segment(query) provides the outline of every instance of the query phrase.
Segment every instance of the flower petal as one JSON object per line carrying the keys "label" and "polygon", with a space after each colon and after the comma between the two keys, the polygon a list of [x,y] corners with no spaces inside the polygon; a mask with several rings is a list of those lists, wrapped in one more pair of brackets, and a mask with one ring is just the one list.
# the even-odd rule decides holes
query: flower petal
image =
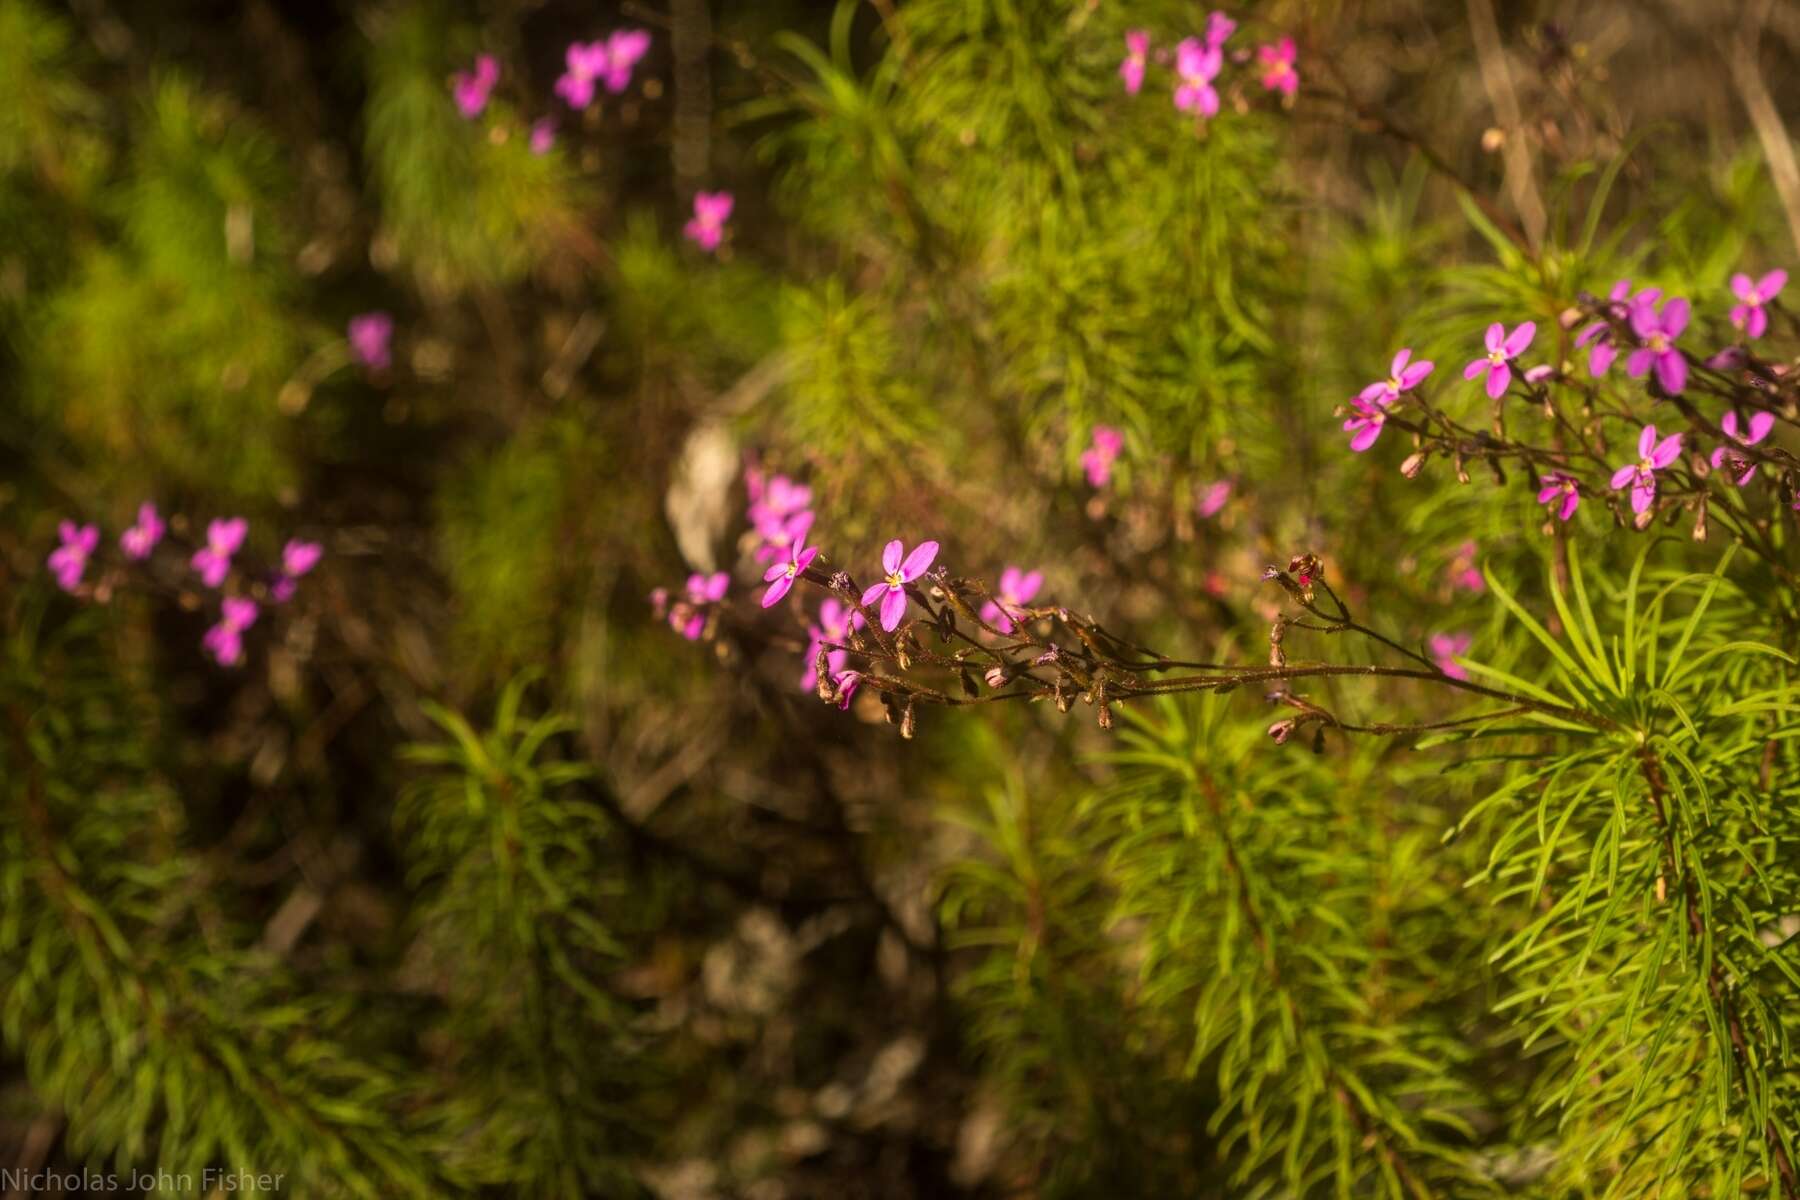
{"label": "flower petal", "polygon": [[1771,432],[1775,419],[1772,413],[1760,411],[1752,414],[1748,421],[1749,434],[1744,440],[1745,444],[1753,445],[1759,443]]}
{"label": "flower petal", "polygon": [[890,590],[890,586],[885,582],[878,582],[865,589],[861,597],[861,604],[865,607],[873,605],[878,601]]}
{"label": "flower petal", "polygon": [[1527,321],[1515,328],[1505,342],[1504,347],[1509,357],[1515,357],[1521,353],[1530,346],[1535,336],[1536,328],[1535,322]]}
{"label": "flower petal", "polygon": [[1485,346],[1488,351],[1495,351],[1502,348],[1505,338],[1505,329],[1503,323],[1495,322],[1487,328],[1485,336]]}
{"label": "flower petal", "polygon": [[1650,461],[1654,467],[1660,469],[1668,466],[1678,458],[1682,447],[1683,437],[1682,433],[1672,433],[1659,442],[1650,456]]}
{"label": "flower petal", "polygon": [[1506,391],[1510,384],[1512,374],[1510,366],[1505,363],[1494,364],[1489,374],[1485,389],[1488,396],[1494,399],[1500,398]]}
{"label": "flower petal", "polygon": [[1408,390],[1416,386],[1432,373],[1435,364],[1430,361],[1420,361],[1411,364],[1399,374],[1399,378],[1402,390]]}
{"label": "flower petal", "polygon": [[1688,376],[1688,366],[1685,356],[1676,350],[1670,350],[1658,355],[1655,363],[1658,380],[1664,391],[1670,395],[1679,395],[1684,389]]}
{"label": "flower petal", "polygon": [[898,627],[906,611],[908,598],[904,590],[899,588],[890,588],[881,603],[880,616],[882,626],[885,631],[892,632]]}
{"label": "flower petal", "polygon": [[786,574],[784,568],[781,574],[774,578],[764,595],[761,602],[762,607],[769,608],[786,596],[793,585],[794,579]]}
{"label": "flower petal", "polygon": [[1636,465],[1626,465],[1617,469],[1611,477],[1610,482],[1611,488],[1615,490],[1621,489],[1632,483],[1638,472]]}
{"label": "flower petal", "polygon": [[898,571],[905,552],[904,543],[898,539],[893,539],[885,546],[882,557],[883,574],[892,575]]}
{"label": "flower petal", "polygon": [[939,550],[939,543],[932,539],[919,544],[905,560],[900,569],[900,576],[909,582],[918,579],[932,564]]}

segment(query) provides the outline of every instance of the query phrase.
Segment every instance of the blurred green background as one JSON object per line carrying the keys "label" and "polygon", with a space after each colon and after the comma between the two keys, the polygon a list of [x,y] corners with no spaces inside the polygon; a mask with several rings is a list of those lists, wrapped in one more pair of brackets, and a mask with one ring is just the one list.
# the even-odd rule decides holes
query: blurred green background
{"label": "blurred green background", "polygon": [[[1549,566],[1577,542],[1601,610],[1617,613],[1643,539],[1593,507],[1551,539],[1531,481],[1435,462],[1409,481],[1399,435],[1352,456],[1333,411],[1406,346],[1437,362],[1440,403],[1479,424],[1487,403],[1457,375],[1489,321],[1537,320],[1542,351],[1572,353],[1559,314],[1622,275],[1684,293],[1717,325],[1730,273],[1793,263],[1800,213],[1788,119],[1800,111],[1800,10],[1787,3],[1283,2],[1236,8],[1235,49],[1296,37],[1302,94],[1284,108],[1232,62],[1204,134],[1170,107],[1165,64],[1136,98],[1119,86],[1127,28],[1165,48],[1205,27],[1206,6],[1160,0],[872,0],[868,3],[0,2],[0,919],[0,1166],[71,1171],[284,1170],[295,1196],[1131,1196],[1780,1194],[1755,1129],[1694,1074],[1712,1042],[1696,1008],[1668,1043],[1663,1109],[1578,1031],[1619,1019],[1608,1057],[1643,1053],[1601,971],[1553,1034],[1529,1040],[1511,1010],[1551,966],[1500,959],[1533,910],[1489,864],[1499,837],[1444,837],[1538,754],[1334,738],[1323,755],[1267,745],[1254,692],[1132,707],[1114,734],[1040,704],[928,713],[902,742],[868,694],[843,714],[801,690],[803,626],[791,610],[761,611],[743,511],[746,462],[809,483],[827,560],[868,578],[886,540],[936,538],[956,575],[1042,568],[1045,595],[1173,655],[1258,659],[1279,600],[1259,572],[1312,550],[1357,609],[1405,642],[1465,630],[1483,662],[1539,680],[1545,655],[1490,592],[1453,581],[1464,548],[1544,619]],[[43,570],[61,519],[98,522],[108,548],[147,498],[191,541],[212,516],[244,514],[258,561],[299,535],[325,546],[292,605],[265,608],[236,670],[201,653],[209,600],[175,570],[93,573],[102,594],[62,595]],[[567,44],[628,26],[653,35],[628,89],[574,114],[552,93]],[[1766,565],[1738,560],[1712,614],[1720,633],[1795,649],[1796,596]],[[697,643],[673,634],[646,597],[710,570],[732,572],[734,607]],[[1321,685],[1320,695],[1371,720],[1442,716],[1441,696],[1394,681]],[[346,321],[371,309],[394,315],[392,367],[364,370],[345,344]],[[716,256],[682,238],[696,190],[737,199]],[[1112,485],[1090,489],[1078,462],[1096,422],[1126,435]],[[1660,581],[1720,560],[1679,526],[1646,567]],[[450,90],[480,52],[502,67],[485,111],[465,120]],[[1793,1114],[1792,1063],[1774,1060],[1770,1121]],[[1551,879],[1589,869],[1584,814]],[[1800,791],[1784,739],[1760,788]],[[1655,940],[1588,949],[1630,963],[1673,952]],[[1201,517],[1200,490],[1228,478],[1228,505]],[[549,153],[527,144],[543,115],[559,121]]]}

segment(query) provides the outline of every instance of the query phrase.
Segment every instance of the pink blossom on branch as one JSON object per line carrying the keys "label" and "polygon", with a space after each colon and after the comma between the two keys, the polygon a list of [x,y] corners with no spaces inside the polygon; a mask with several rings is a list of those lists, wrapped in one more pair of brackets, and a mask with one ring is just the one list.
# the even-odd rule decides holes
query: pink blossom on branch
{"label": "pink blossom on branch", "polygon": [[734,199],[730,192],[697,192],[693,202],[694,215],[683,228],[685,236],[708,253],[716,251],[724,236],[725,224],[733,211]]}
{"label": "pink blossom on branch", "polygon": [[1221,11],[1214,10],[1208,17],[1205,33],[1205,42],[1208,48],[1221,49],[1237,28],[1237,22]]}
{"label": "pink blossom on branch", "polygon": [[1174,94],[1174,105],[1178,111],[1196,113],[1205,119],[1217,114],[1220,104],[1219,95],[1211,84],[1222,68],[1222,54],[1219,46],[1210,46],[1195,38],[1187,38],[1178,44],[1176,61],[1178,81]]}
{"label": "pink blossom on branch", "polygon": [[1357,396],[1350,401],[1352,415],[1344,422],[1343,429],[1352,434],[1350,449],[1354,452],[1360,453],[1369,449],[1379,437],[1387,417],[1387,410],[1395,402],[1384,392],[1377,392],[1373,401]]}
{"label": "pink blossom on branch", "polygon": [[1367,385],[1360,394],[1361,399],[1372,402],[1384,395],[1390,403],[1398,400],[1401,394],[1414,388],[1433,372],[1434,364],[1429,361],[1411,362],[1411,348],[1401,348],[1392,360],[1389,377],[1385,380]]}
{"label": "pink blossom on branch", "polygon": [[1295,65],[1297,53],[1293,37],[1283,37],[1277,44],[1258,47],[1257,56],[1261,63],[1261,82],[1264,89],[1280,92],[1284,97],[1291,98],[1297,93],[1299,81]]}
{"label": "pink blossom on branch", "polygon": [[242,659],[242,633],[255,623],[258,612],[257,604],[245,598],[227,596],[222,601],[221,621],[207,630],[202,640],[203,646],[221,666],[234,666]]}
{"label": "pink blossom on branch", "polygon": [[[722,601],[729,589],[730,577],[726,572],[717,572],[710,575],[692,574],[687,579],[685,600],[670,607],[669,624],[686,639],[692,641],[698,640],[704,630],[706,622],[705,606]],[[652,602],[660,607],[658,595],[652,593]],[[666,592],[660,599],[666,601]]]}
{"label": "pink blossom on branch", "polygon": [[456,107],[464,118],[472,119],[480,115],[487,105],[491,91],[498,81],[500,72],[498,61],[493,55],[483,54],[477,57],[473,70],[469,72],[458,72],[454,77],[452,89]]}
{"label": "pink blossom on branch", "polygon": [[1659,383],[1667,394],[1676,395],[1682,393],[1687,380],[1688,368],[1685,356],[1673,345],[1688,323],[1690,309],[1687,299],[1677,297],[1669,299],[1658,312],[1650,302],[1633,303],[1629,323],[1642,344],[1627,357],[1627,375],[1640,379],[1654,369]]}
{"label": "pink blossom on branch", "polygon": [[1639,462],[1619,467],[1611,478],[1610,485],[1615,491],[1630,486],[1633,512],[1641,513],[1647,511],[1654,502],[1657,489],[1656,472],[1672,464],[1679,456],[1682,444],[1682,435],[1678,433],[1671,434],[1659,441],[1655,425],[1647,425],[1642,429],[1638,444]]}
{"label": "pink blossom on branch", "polygon": [[120,548],[127,558],[134,560],[142,560],[148,557],[163,536],[166,527],[153,503],[146,501],[140,505],[137,522],[120,535]]}
{"label": "pink blossom on branch", "polygon": [[1196,510],[1199,516],[1204,519],[1211,518],[1223,509],[1229,500],[1234,486],[1232,481],[1228,479],[1214,482],[1203,487],[1196,503]]}
{"label": "pink blossom on branch", "polygon": [[1123,433],[1114,427],[1103,425],[1095,425],[1092,430],[1090,448],[1082,453],[1081,462],[1090,486],[1097,489],[1105,487],[1110,480],[1112,466],[1120,454],[1123,444]]}
{"label": "pink blossom on branch", "polygon": [[[1751,414],[1744,434],[1739,432],[1737,414],[1728,410],[1721,418],[1720,425],[1724,433],[1737,444],[1748,446],[1762,442],[1772,430],[1775,419],[1771,412],[1761,411]],[[1734,454],[1728,446],[1720,446],[1713,451],[1710,460],[1713,468],[1723,470],[1729,465],[1735,485],[1741,488],[1755,476],[1758,465],[1740,455]]]}
{"label": "pink blossom on branch", "polygon": [[765,582],[769,583],[761,602],[763,608],[771,607],[787,595],[797,577],[806,570],[819,553],[818,548],[806,548],[803,534],[792,543],[788,560],[784,562],[778,562],[769,567],[764,576]]}
{"label": "pink blossom on branch", "polygon": [[884,579],[866,589],[860,601],[866,607],[879,604],[880,623],[885,631],[892,632],[897,629],[905,613],[908,601],[906,585],[918,579],[932,565],[940,545],[930,540],[921,543],[908,555],[901,539],[894,539],[885,546],[882,560]]}
{"label": "pink blossom on branch", "polygon": [[1743,273],[1734,274],[1730,280],[1730,286],[1740,303],[1732,307],[1729,314],[1731,324],[1745,333],[1746,337],[1753,339],[1761,337],[1767,329],[1767,316],[1764,306],[1773,301],[1786,284],[1787,276],[1786,270],[1774,269],[1755,281]]}
{"label": "pink blossom on branch", "polygon": [[1510,384],[1512,371],[1510,363],[1530,346],[1535,335],[1535,323],[1527,320],[1508,334],[1503,324],[1497,322],[1490,325],[1485,336],[1486,353],[1481,357],[1474,359],[1465,367],[1464,376],[1467,381],[1485,377],[1485,389],[1488,397],[1497,399],[1504,394]]}
{"label": "pink blossom on branch", "polygon": [[1135,95],[1139,93],[1144,79],[1150,45],[1149,32],[1142,30],[1130,30],[1125,35],[1127,54],[1120,64],[1119,72],[1128,94]]}
{"label": "pink blossom on branch", "polygon": [[1472,637],[1467,633],[1434,634],[1428,639],[1430,655],[1438,669],[1447,677],[1467,681],[1470,674],[1455,659],[1465,654],[1472,644]]}
{"label": "pink blossom on branch", "polygon": [[284,603],[291,599],[297,589],[297,581],[314,567],[322,555],[322,548],[320,543],[291,539],[284,545],[280,572],[271,587],[271,598],[278,603]]}
{"label": "pink blossom on branch", "polygon": [[377,310],[353,316],[348,323],[347,339],[354,355],[365,367],[375,370],[385,370],[391,364],[390,341],[394,326],[392,318],[387,312]]}
{"label": "pink blossom on branch", "polygon": [[60,545],[48,556],[47,565],[60,588],[66,592],[74,592],[79,585],[89,559],[98,545],[99,531],[95,524],[78,525],[74,522],[63,520],[58,527]]}
{"label": "pink blossom on branch", "polygon": [[1042,571],[1021,572],[1016,566],[1008,566],[1002,572],[996,597],[985,602],[980,612],[981,619],[1003,633],[1012,634],[1019,609],[1026,605],[1035,597],[1043,582]]}
{"label": "pink blossom on branch", "polygon": [[1580,504],[1578,480],[1573,476],[1561,471],[1551,471],[1540,477],[1542,486],[1537,496],[1537,502],[1545,505],[1563,521],[1570,520]]}
{"label": "pink blossom on branch", "polygon": [[192,556],[190,566],[199,573],[205,586],[209,588],[219,588],[230,571],[233,557],[243,543],[247,530],[247,522],[242,516],[226,519],[215,519],[208,523],[205,545]]}
{"label": "pink blossom on branch", "polygon": [[[821,604],[818,624],[808,625],[809,641],[805,658],[806,668],[800,684],[801,689],[808,692],[816,690],[818,682],[816,665],[818,652],[827,643],[844,643],[853,628],[861,628],[866,624],[862,615],[857,609],[828,596]],[[841,649],[827,651],[827,664],[833,680],[841,682],[848,661],[848,652]]]}

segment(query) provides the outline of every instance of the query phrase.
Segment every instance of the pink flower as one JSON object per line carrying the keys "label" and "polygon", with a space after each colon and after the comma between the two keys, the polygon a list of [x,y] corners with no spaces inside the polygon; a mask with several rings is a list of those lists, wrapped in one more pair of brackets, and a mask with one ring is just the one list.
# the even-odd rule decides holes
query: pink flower
{"label": "pink flower", "polygon": [[1373,402],[1384,395],[1390,404],[1400,398],[1401,394],[1414,388],[1433,372],[1434,365],[1431,361],[1410,362],[1411,348],[1402,348],[1394,357],[1391,364],[1390,375],[1386,380],[1370,384],[1364,388],[1360,395],[1364,401]]}
{"label": "pink flower", "polygon": [[247,521],[240,517],[213,521],[208,524],[206,544],[191,557],[191,566],[200,574],[205,587],[216,588],[223,582],[231,568],[232,558],[243,543],[247,530]]}
{"label": "pink flower", "polygon": [[[1583,328],[1574,340],[1577,348],[1591,345],[1589,363],[1591,377],[1598,378],[1604,375],[1616,357],[1618,351],[1613,339],[1613,330],[1610,321],[1598,320]],[[1609,294],[1609,309],[1614,319],[1623,320],[1629,315],[1628,299],[1632,282],[1628,278],[1616,281]]]}
{"label": "pink flower", "polygon": [[596,41],[592,43],[575,42],[568,45],[565,51],[565,71],[555,82],[553,89],[573,110],[583,110],[590,106],[594,97],[595,81],[607,67],[607,50],[604,43]]}
{"label": "pink flower", "polygon": [[66,592],[73,593],[78,587],[90,557],[99,544],[99,529],[95,524],[79,525],[64,519],[58,526],[60,545],[48,556],[47,565],[59,587]]}
{"label": "pink flower", "polygon": [[1210,518],[1223,509],[1230,497],[1234,486],[1231,480],[1220,480],[1205,486],[1198,497],[1196,508],[1200,517],[1204,519]]}
{"label": "pink flower", "polygon": [[698,640],[705,627],[705,606],[722,600],[728,591],[730,579],[726,572],[717,572],[711,575],[691,574],[686,583],[686,599],[671,606],[669,617],[670,626],[690,641]]}
{"label": "pink flower", "polygon": [[453,83],[453,96],[459,112],[467,119],[474,119],[485,109],[492,89],[498,81],[500,71],[497,61],[493,55],[483,54],[478,56],[472,72],[460,72],[455,75]]}
{"label": "pink flower", "polygon": [[847,711],[862,678],[862,673],[855,671],[846,671],[836,677],[835,683],[838,689],[838,706],[840,710]]}
{"label": "pink flower", "polygon": [[1503,324],[1496,322],[1488,327],[1485,341],[1487,352],[1484,356],[1473,360],[1465,367],[1464,376],[1467,381],[1485,376],[1487,396],[1496,399],[1505,393],[1511,381],[1511,368],[1509,363],[1530,346],[1535,334],[1535,323],[1528,321],[1520,324],[1508,335]]}
{"label": "pink flower", "polygon": [[756,532],[762,543],[754,551],[754,556],[759,563],[769,563],[790,557],[795,547],[803,542],[815,521],[815,514],[808,510],[777,519],[766,515],[757,523]]}
{"label": "pink flower", "polygon": [[1222,12],[1216,10],[1209,14],[1205,34],[1205,43],[1209,48],[1220,49],[1237,28],[1237,23]]}
{"label": "pink flower", "polygon": [[1774,300],[1785,285],[1787,274],[1784,270],[1776,269],[1767,273],[1759,280],[1752,281],[1750,277],[1742,273],[1734,274],[1730,280],[1731,289],[1741,302],[1730,309],[1729,318],[1733,326],[1744,331],[1747,337],[1753,339],[1761,337],[1767,328],[1767,317],[1764,305]]}
{"label": "pink flower", "polygon": [[1292,97],[1296,94],[1299,80],[1295,66],[1297,53],[1294,41],[1291,37],[1283,37],[1277,44],[1259,47],[1257,55],[1262,64],[1261,82],[1265,89],[1281,92],[1284,97]]}
{"label": "pink flower", "polygon": [[1476,563],[1478,548],[1474,541],[1466,541],[1457,549],[1447,572],[1447,578],[1452,588],[1460,588],[1478,593],[1486,591],[1486,582]]}
{"label": "pink flower", "polygon": [[1043,580],[1041,571],[1021,572],[1017,567],[1009,566],[1003,570],[999,583],[999,597],[986,601],[980,611],[981,619],[1004,633],[1010,634],[1014,628],[1014,619],[1020,609],[1034,598],[1041,586]]}
{"label": "pink flower", "polygon": [[930,540],[921,543],[908,555],[901,540],[895,538],[884,547],[882,562],[885,578],[865,590],[860,602],[866,607],[880,602],[880,622],[885,631],[892,632],[899,626],[907,607],[906,585],[918,579],[932,565],[940,545]]}
{"label": "pink flower", "polygon": [[1451,634],[1433,634],[1428,638],[1430,654],[1439,670],[1447,677],[1468,681],[1468,671],[1453,660],[1466,653],[1472,643],[1471,635],[1464,633]]}
{"label": "pink flower", "polygon": [[203,638],[203,646],[221,666],[235,666],[242,658],[242,633],[256,622],[258,611],[257,604],[245,598],[227,596],[222,601],[221,622],[209,628]]}
{"label": "pink flower", "polygon": [[[1748,421],[1747,432],[1739,434],[1736,412],[1728,411],[1722,417],[1720,423],[1723,432],[1740,445],[1754,445],[1764,440],[1772,430],[1775,419],[1771,413],[1763,411],[1753,413]],[[1741,488],[1754,477],[1757,467],[1755,463],[1735,454],[1727,446],[1720,446],[1713,451],[1710,461],[1714,469],[1724,469],[1728,462],[1734,483]]]}
{"label": "pink flower", "polygon": [[819,553],[818,547],[808,548],[804,546],[804,533],[791,544],[789,560],[785,562],[778,562],[768,568],[764,577],[770,585],[765,592],[761,603],[764,608],[772,607],[788,593],[797,577],[809,566]]}
{"label": "pink flower", "polygon": [[1633,512],[1644,513],[1654,503],[1657,487],[1655,472],[1668,466],[1679,456],[1682,443],[1682,434],[1671,434],[1659,442],[1655,425],[1647,425],[1642,429],[1638,444],[1639,462],[1617,468],[1609,484],[1615,491],[1630,485]]}
{"label": "pink flower", "polygon": [[1343,429],[1353,434],[1350,445],[1353,452],[1361,453],[1370,448],[1379,437],[1386,420],[1386,410],[1395,402],[1384,392],[1377,392],[1373,401],[1358,396],[1349,401],[1354,414],[1344,422]]}
{"label": "pink flower", "polygon": [[611,33],[602,48],[603,57],[599,74],[608,93],[621,94],[629,86],[634,67],[647,51],[651,41],[651,33],[640,29],[624,29]]}
{"label": "pink flower", "polygon": [[1144,79],[1150,43],[1149,34],[1142,30],[1130,30],[1125,35],[1127,54],[1120,64],[1119,73],[1124,82],[1127,94],[1135,95],[1139,93]]}
{"label": "pink flower", "polygon": [[356,358],[367,368],[384,371],[391,364],[390,341],[393,330],[393,319],[385,311],[373,311],[352,317],[348,324],[348,341]]}
{"label": "pink flower", "polygon": [[1684,354],[1673,345],[1675,340],[1685,328],[1689,318],[1689,302],[1677,296],[1667,301],[1658,313],[1650,301],[1634,302],[1630,315],[1631,327],[1642,343],[1627,359],[1627,374],[1640,379],[1654,367],[1658,382],[1669,395],[1680,394],[1687,380],[1688,368]]}
{"label": "pink flower", "polygon": [[[861,628],[865,623],[859,611],[832,598],[827,598],[821,605],[819,624],[809,625],[809,643],[806,653],[806,669],[799,686],[804,691],[815,691],[818,681],[816,665],[818,651],[827,643],[843,643],[852,628]],[[841,682],[848,659],[848,652],[841,649],[834,649],[827,652],[828,669],[833,679]]]}
{"label": "pink flower", "polygon": [[698,192],[693,201],[694,215],[684,227],[685,236],[707,252],[714,252],[722,241],[725,223],[729,218],[735,202],[730,192]]}
{"label": "pink flower", "polygon": [[318,543],[295,540],[287,541],[283,549],[281,570],[271,588],[271,596],[277,603],[286,603],[295,594],[298,579],[309,572],[322,556],[322,546]]}
{"label": "pink flower", "polygon": [[1123,434],[1116,428],[1105,425],[1096,425],[1091,432],[1092,442],[1090,448],[1082,453],[1081,460],[1089,485],[1097,489],[1105,487],[1110,480],[1111,468],[1121,452],[1123,444]]}
{"label": "pink flower", "polygon": [[163,536],[166,527],[153,503],[146,501],[140,505],[136,524],[125,530],[120,537],[121,550],[130,560],[142,560],[148,557]]}
{"label": "pink flower", "polygon": [[532,153],[540,156],[547,153],[554,146],[556,138],[556,121],[550,117],[543,117],[534,122],[530,129],[529,145]]}
{"label": "pink flower", "polygon": [[1547,505],[1565,522],[1571,518],[1579,506],[1580,498],[1577,478],[1562,471],[1552,471],[1540,477],[1542,485],[1537,497],[1538,503]]}
{"label": "pink flower", "polygon": [[1188,38],[1179,43],[1177,49],[1177,73],[1179,80],[1174,93],[1174,105],[1181,112],[1196,112],[1203,117],[1212,117],[1218,112],[1220,103],[1218,94],[1211,84],[1223,65],[1220,47],[1207,45],[1198,39]]}

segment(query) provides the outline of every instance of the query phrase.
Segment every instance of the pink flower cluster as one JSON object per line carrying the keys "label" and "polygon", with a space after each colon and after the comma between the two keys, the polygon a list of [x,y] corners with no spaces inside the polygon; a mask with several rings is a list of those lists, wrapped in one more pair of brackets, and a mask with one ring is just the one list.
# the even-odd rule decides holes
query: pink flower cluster
{"label": "pink flower cluster", "polygon": [[[1175,109],[1203,120],[1216,116],[1222,104],[1215,84],[1225,62],[1225,44],[1237,29],[1237,22],[1216,10],[1209,17],[1203,37],[1185,37],[1174,48],[1175,79],[1172,98]],[[1297,48],[1292,37],[1283,37],[1277,42],[1260,46],[1256,52],[1262,88],[1290,100],[1298,93]],[[1135,95],[1142,91],[1151,57],[1151,35],[1147,30],[1135,29],[1125,33],[1126,54],[1117,69],[1128,94]],[[1244,62],[1248,52],[1238,52],[1233,60]],[[1159,53],[1158,61],[1167,61],[1167,51]]]}
{"label": "pink flower cluster", "polygon": [[702,192],[696,194],[693,201],[693,216],[684,227],[684,235],[703,250],[711,254],[718,249],[724,237],[725,227],[734,207],[734,198],[730,192]]}
{"label": "pink flower cluster", "polygon": [[690,641],[698,640],[705,629],[709,612],[727,595],[730,581],[729,575],[723,571],[706,575],[695,573],[688,576],[684,596],[672,599],[667,589],[659,588],[652,592],[650,598],[653,610],[658,617],[665,617],[674,630]]}
{"label": "pink flower cluster", "polygon": [[[204,542],[189,555],[187,564],[205,588],[220,589],[229,578],[248,532],[248,522],[240,516],[209,521]],[[58,587],[71,594],[77,593],[101,539],[97,524],[59,523],[59,544],[48,557],[47,566]],[[255,621],[259,606],[247,597],[228,595],[221,599],[221,621],[207,631],[201,645],[222,665],[236,665],[242,658],[242,635]],[[283,604],[294,596],[299,579],[311,571],[323,555],[320,544],[291,538],[283,547],[280,566],[267,581],[268,595],[272,603]],[[153,502],[140,504],[135,522],[119,534],[119,549],[125,559],[135,563],[147,562],[166,535],[167,525]]]}
{"label": "pink flower cluster", "polygon": [[1091,446],[1081,454],[1081,462],[1089,485],[1096,489],[1104,488],[1110,482],[1112,467],[1123,449],[1123,433],[1116,428],[1106,425],[1097,425],[1091,430]]}
{"label": "pink flower cluster", "polygon": [[465,119],[474,119],[484,111],[488,103],[492,90],[498,82],[500,73],[498,61],[492,54],[482,54],[477,57],[472,71],[455,73],[452,83],[452,94],[457,109]]}
{"label": "pink flower cluster", "polygon": [[622,94],[629,86],[635,66],[650,48],[651,35],[642,29],[624,29],[612,32],[604,39],[586,43],[572,42],[565,51],[565,72],[555,81],[554,90],[573,110],[584,110],[592,104],[597,83],[610,94]]}

